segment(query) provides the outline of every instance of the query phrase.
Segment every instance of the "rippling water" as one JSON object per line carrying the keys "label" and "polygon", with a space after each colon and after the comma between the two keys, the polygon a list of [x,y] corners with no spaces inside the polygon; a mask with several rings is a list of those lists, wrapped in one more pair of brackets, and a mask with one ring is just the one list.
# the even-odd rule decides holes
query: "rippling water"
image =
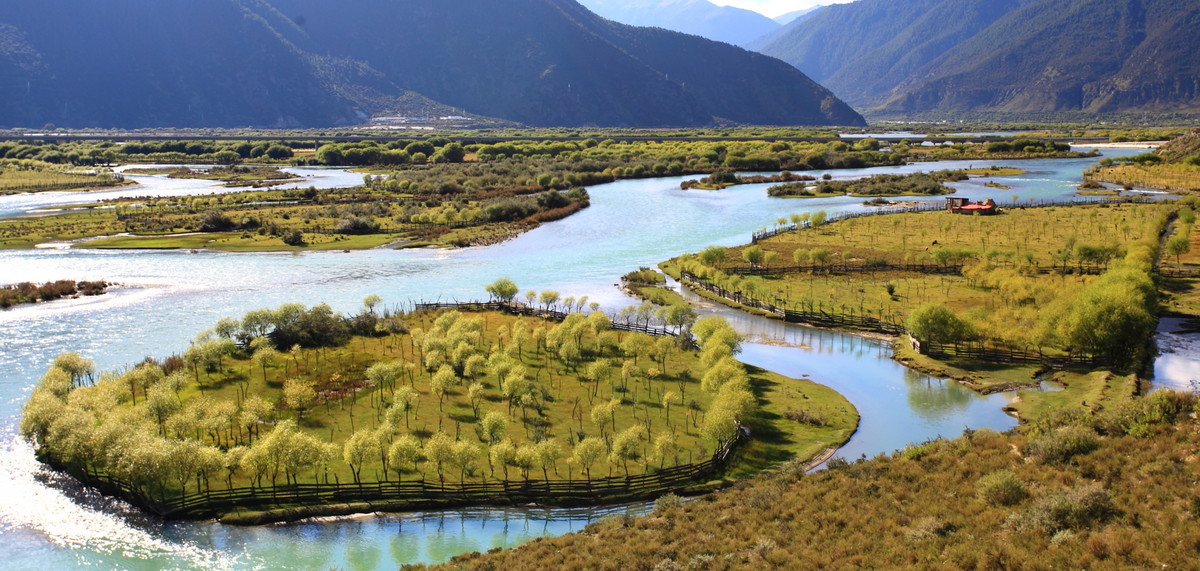
{"label": "rippling water", "polygon": [[[566,533],[611,510],[472,510],[400,517],[377,517],[254,528],[233,528],[210,523],[162,523],[83,490],[39,467],[28,446],[14,438],[16,418],[29,390],[56,354],[74,349],[94,358],[101,369],[125,366],[147,356],[181,351],[193,335],[221,317],[286,302],[329,303],[338,311],[355,311],[369,293],[398,306],[421,300],[482,298],[484,286],[502,275],[512,278],[524,289],[555,289],[565,295],[587,295],[612,310],[633,302],[613,287],[624,272],[713,244],[744,244],[750,232],[792,212],[858,210],[860,201],[846,198],[793,201],[766,198],[765,185],[747,185],[720,192],[678,190],[680,178],[616,182],[591,188],[593,207],[500,245],[472,249],[249,254],[128,251],[54,250],[0,252],[0,282],[99,279],[123,284],[105,296],[20,307],[0,313],[0,418],[0,506],[0,544],[7,568],[57,568],[88,565],[103,568],[299,568],[393,569],[406,562],[443,561],[458,553],[514,545],[533,537]],[[999,412],[1005,396],[981,397],[954,384],[916,374],[891,361],[886,346],[865,339],[780,324],[714,308],[731,316],[742,331],[786,342],[794,347],[746,344],[745,361],[795,377],[807,375],[844,393],[863,414],[862,427],[842,454],[870,456],[939,435],[953,436],[966,427],[1009,427],[1013,421]],[[975,182],[957,184],[961,195],[974,199],[1019,197],[1043,199],[1069,197],[1090,160],[1003,163],[1027,168],[1030,174],[1003,179],[1014,190],[998,192]],[[214,192],[206,182],[138,176],[144,187],[114,192],[184,195]],[[0,198],[0,216],[49,205],[96,200],[102,192],[76,196],[26,195]],[[976,161],[833,172],[838,177],[989,165]],[[361,177],[341,171],[306,173],[327,176],[350,185]]]}

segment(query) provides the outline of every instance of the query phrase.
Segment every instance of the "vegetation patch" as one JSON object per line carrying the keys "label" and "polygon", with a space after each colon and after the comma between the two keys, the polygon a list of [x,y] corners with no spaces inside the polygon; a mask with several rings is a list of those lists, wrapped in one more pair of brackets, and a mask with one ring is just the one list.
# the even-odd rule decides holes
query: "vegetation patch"
{"label": "vegetation patch", "polygon": [[6,308],[17,305],[57,300],[66,297],[93,296],[105,294],[110,284],[102,281],[86,281],[60,280],[41,284],[27,282],[6,286],[0,286],[0,308]]}
{"label": "vegetation patch", "polygon": [[[610,476],[590,497],[604,499],[616,481],[626,482],[615,497],[626,497],[659,481],[676,486],[713,465],[713,454],[746,430],[751,437],[729,475],[746,476],[798,454],[810,456],[847,440],[858,422],[853,407],[829,388],[746,368],[733,359],[741,340],[722,320],[710,318],[694,323],[699,352],[690,348],[690,336],[654,336],[624,330],[649,326],[630,311],[616,321],[602,313],[555,313],[578,303],[543,291],[539,306],[506,306],[557,320],[500,312],[466,313],[450,310],[401,314],[378,310],[380,299],[370,296],[359,314],[341,317],[325,306],[289,305],[219,322],[213,329],[200,334],[184,354],[145,362],[125,371],[96,374],[90,362],[75,353],[58,357],[25,408],[21,431],[38,446],[39,456],[97,485],[122,489],[131,500],[167,515],[204,517],[240,508],[294,505],[303,498],[353,498],[356,489],[395,490],[395,500],[422,500],[408,483],[442,492],[427,499],[470,504],[469,483],[561,482],[579,491]],[[517,290],[502,279],[488,291],[509,304]],[[804,411],[823,422],[800,424],[782,417],[783,410]],[[526,491],[514,497],[555,502],[555,494]],[[210,505],[196,498],[213,493],[226,499]]]}
{"label": "vegetation patch", "polygon": [[[1050,567],[1188,567],[1200,548],[1200,521],[1193,515],[1195,470],[1190,454],[1200,443],[1200,432],[1194,417],[1196,396],[1159,391],[1130,403],[1131,415],[1149,419],[1141,433],[1105,427],[1126,413],[1100,412],[1002,434],[985,430],[971,431],[957,439],[933,441],[914,449],[857,461],[835,460],[827,470],[808,475],[786,470],[756,477],[728,490],[677,505],[669,502],[649,516],[600,521],[577,533],[535,540],[512,549],[462,555],[437,568],[616,568],[650,564],[665,569],[696,567],[770,567],[791,568],[892,566],[974,568],[1022,567],[1035,560]],[[1073,455],[1070,462],[1029,462],[1017,452],[1040,432],[1057,430],[1062,425],[1094,430],[1096,448]]]}
{"label": "vegetation patch", "polygon": [[877,175],[858,180],[838,181],[827,180],[811,186],[805,183],[789,183],[768,188],[768,195],[774,197],[802,197],[807,198],[823,196],[848,195],[859,197],[919,195],[940,195],[954,193],[953,189],[947,187],[942,183],[966,180],[969,176],[963,171],[953,171],[946,170],[927,173],[922,172],[905,175]]}

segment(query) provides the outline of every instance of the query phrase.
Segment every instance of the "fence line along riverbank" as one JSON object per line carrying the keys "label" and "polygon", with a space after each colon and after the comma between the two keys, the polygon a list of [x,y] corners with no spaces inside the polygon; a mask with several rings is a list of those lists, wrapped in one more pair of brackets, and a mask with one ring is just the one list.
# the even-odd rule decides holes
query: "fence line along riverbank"
{"label": "fence line along riverbank", "polygon": [[333,482],[233,488],[167,496],[148,493],[139,486],[106,474],[75,470],[59,465],[52,466],[73,476],[84,484],[163,518],[189,520],[220,518],[228,523],[258,524],[320,516],[344,515],[382,511],[401,511],[427,508],[534,504],[559,507],[591,506],[654,498],[669,493],[687,494],[691,491],[707,491],[706,480],[719,474],[734,458],[737,450],[748,438],[748,430],[742,428],[715,450],[712,456],[702,462],[677,465],[638,475],[561,480],[535,479],[458,482],[406,480],[351,483]]}

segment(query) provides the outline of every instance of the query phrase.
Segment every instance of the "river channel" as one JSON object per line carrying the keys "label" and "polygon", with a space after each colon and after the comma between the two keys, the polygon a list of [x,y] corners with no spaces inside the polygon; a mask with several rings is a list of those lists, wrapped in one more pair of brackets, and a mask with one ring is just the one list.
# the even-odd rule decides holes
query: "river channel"
{"label": "river channel", "polygon": [[[590,188],[592,207],[496,246],[455,250],[426,250],[239,254],[202,251],[107,251],[59,248],[0,252],[0,283],[64,279],[103,280],[123,284],[101,297],[19,307],[0,313],[0,549],[8,569],[45,569],[83,566],[136,569],[193,568],[267,569],[296,568],[393,569],[402,563],[440,561],[461,553],[518,544],[531,538],[577,531],[594,518],[626,507],[591,510],[494,509],[355,518],[255,528],[235,528],[212,523],[165,523],[143,516],[44,471],[15,434],[21,403],[55,354],[79,350],[105,370],[184,350],[190,338],[222,317],[289,302],[330,303],[338,311],[356,311],[367,294],[379,294],[386,304],[404,305],[417,301],[485,298],[484,285],[505,275],[522,287],[587,297],[614,311],[634,302],[613,286],[624,272],[714,244],[733,246],[747,241],[751,232],[793,212],[826,210],[832,213],[866,208],[853,198],[793,200],[767,198],[765,185],[745,185],[718,192],[680,190],[681,177],[618,182]],[[740,358],[748,363],[795,377],[806,376],[837,389],[855,404],[863,418],[860,430],[840,454],[848,458],[871,456],[939,436],[956,436],[965,428],[1009,429],[1015,422],[1000,410],[1010,395],[980,396],[957,385],[916,373],[893,362],[886,344],[858,337],[787,325],[719,308],[705,309],[724,314],[751,339]],[[973,199],[1059,199],[1072,197],[1081,174],[1095,159],[998,162],[1028,170],[1028,174],[998,179],[1013,190],[986,189],[982,180],[956,184],[960,195]],[[49,206],[85,202],[108,196],[183,195],[225,191],[204,181],[178,181],[159,176],[136,176],[142,186],[105,192],[0,197],[0,216],[13,216]],[[993,164],[970,161],[832,172],[837,178]],[[350,185],[361,176],[338,170],[295,169],[308,186]],[[1105,156],[1121,156],[1139,151],[1106,149]]]}

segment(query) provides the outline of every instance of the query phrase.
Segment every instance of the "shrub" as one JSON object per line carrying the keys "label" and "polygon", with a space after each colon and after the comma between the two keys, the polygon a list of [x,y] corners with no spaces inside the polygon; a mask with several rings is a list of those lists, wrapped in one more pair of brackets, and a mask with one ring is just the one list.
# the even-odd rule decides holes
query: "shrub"
{"label": "shrub", "polygon": [[1010,506],[1019,503],[1029,496],[1025,483],[1009,470],[1003,470],[986,475],[978,480],[977,487],[977,494],[980,499],[991,505],[997,505]]}
{"label": "shrub", "polygon": [[1060,463],[1065,462],[1076,455],[1091,452],[1099,446],[1097,435],[1092,429],[1080,426],[1062,426],[1048,433],[1035,437],[1026,444],[1022,450],[1025,454],[1038,457],[1043,461],[1049,463]]}
{"label": "shrub", "polygon": [[1052,534],[1068,529],[1084,529],[1108,519],[1115,511],[1110,495],[1100,484],[1090,484],[1065,491],[1054,492],[1040,498],[1026,509],[1009,516],[1006,525],[1019,531],[1042,529]]}
{"label": "shrub", "polygon": [[298,230],[292,230],[283,234],[282,241],[286,244],[292,246],[302,246],[306,245],[304,238],[303,233]]}
{"label": "shrub", "polygon": [[682,498],[674,493],[668,493],[656,499],[654,503],[654,513],[659,514],[679,508],[682,504]]}

